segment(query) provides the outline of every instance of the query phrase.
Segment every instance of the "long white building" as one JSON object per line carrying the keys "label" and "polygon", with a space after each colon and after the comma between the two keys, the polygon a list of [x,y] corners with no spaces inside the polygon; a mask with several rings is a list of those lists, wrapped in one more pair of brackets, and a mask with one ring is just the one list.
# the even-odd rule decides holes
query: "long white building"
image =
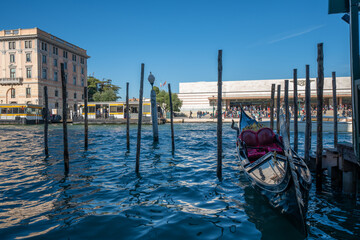
{"label": "long white building", "polygon": [[[273,79],[269,80],[223,81],[222,91],[223,105],[224,110],[225,108],[243,105],[259,105],[266,106],[270,105],[271,93],[271,88],[272,84],[276,84],[276,89],[275,98],[277,95],[277,85],[281,85],[281,98],[284,98],[284,79]],[[179,97],[183,102],[181,110],[182,112],[197,111],[212,111],[214,106],[216,109],[217,93],[217,81],[204,81],[202,82],[185,82],[179,83]],[[338,104],[351,104],[351,77],[336,77],[337,90],[336,91]],[[332,104],[332,78],[324,78],[324,104]],[[305,98],[305,79],[298,79],[298,99],[300,104],[304,102]],[[316,79],[311,77],[311,101],[313,105],[316,105]],[[290,104],[292,104],[293,94],[293,81],[289,78],[289,92]]]}

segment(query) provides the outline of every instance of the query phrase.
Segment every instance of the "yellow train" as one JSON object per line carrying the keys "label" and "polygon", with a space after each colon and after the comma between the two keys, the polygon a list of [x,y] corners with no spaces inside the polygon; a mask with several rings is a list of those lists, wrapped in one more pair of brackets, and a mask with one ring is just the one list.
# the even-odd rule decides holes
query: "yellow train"
{"label": "yellow train", "polygon": [[[88,105],[88,119],[111,118],[125,118],[125,114],[126,102],[89,102]],[[129,104],[129,110],[130,118],[134,119],[138,119],[139,102],[135,101],[131,101]],[[151,104],[148,100],[143,103],[143,116],[151,117]],[[83,117],[85,114],[84,106],[82,103],[80,106],[80,113]]]}
{"label": "yellow train", "polygon": [[0,107],[0,121],[7,121],[12,122],[10,121],[25,123],[38,123],[43,122],[42,111],[43,107],[38,105],[24,104],[1,104]]}

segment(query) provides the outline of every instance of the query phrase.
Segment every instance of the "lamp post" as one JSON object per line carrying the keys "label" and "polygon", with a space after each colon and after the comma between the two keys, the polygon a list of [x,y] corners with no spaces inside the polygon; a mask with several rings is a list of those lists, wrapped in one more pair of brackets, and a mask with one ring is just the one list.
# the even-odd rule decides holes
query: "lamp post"
{"label": "lamp post", "polygon": [[153,85],[155,81],[155,79],[154,75],[150,72],[148,79],[148,80],[151,85],[151,112],[153,131],[153,140],[154,142],[158,142],[158,119],[156,97],[156,93],[154,89],[153,90]]}

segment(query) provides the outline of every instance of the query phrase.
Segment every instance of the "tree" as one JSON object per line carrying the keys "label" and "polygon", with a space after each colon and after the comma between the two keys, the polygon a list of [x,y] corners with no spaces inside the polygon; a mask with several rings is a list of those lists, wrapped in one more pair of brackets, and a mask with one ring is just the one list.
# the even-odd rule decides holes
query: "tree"
{"label": "tree", "polygon": [[118,93],[119,89],[121,89],[120,87],[113,84],[111,79],[107,79],[102,81],[92,76],[88,76],[88,97],[89,101],[115,101],[119,98]]}
{"label": "tree", "polygon": [[[170,100],[168,92],[164,91],[166,90],[161,90],[157,87],[155,85],[154,89],[156,93],[156,98],[157,102],[163,110],[168,111],[170,111]],[[172,99],[173,107],[173,111],[180,111],[180,109],[182,105],[182,101],[179,99],[177,94],[176,93],[172,93]]]}
{"label": "tree", "polygon": [[96,92],[93,96],[93,100],[97,102],[116,101],[115,100],[119,97],[117,97],[115,92],[111,89],[107,89],[102,92]]}

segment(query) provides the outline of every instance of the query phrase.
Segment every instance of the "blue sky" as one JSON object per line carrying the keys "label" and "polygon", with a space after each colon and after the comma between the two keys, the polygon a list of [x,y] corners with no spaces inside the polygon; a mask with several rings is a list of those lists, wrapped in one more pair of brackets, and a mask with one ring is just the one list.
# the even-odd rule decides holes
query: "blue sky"
{"label": "blue sky", "polygon": [[155,76],[157,86],[162,82],[171,83],[173,92],[178,92],[179,82],[204,81],[217,81],[217,49],[223,49],[223,80],[290,79],[294,68],[298,69],[299,77],[304,77],[306,64],[310,64],[311,77],[316,77],[316,63],[317,43],[324,42],[324,62],[325,76],[331,76],[331,71],[336,71],[338,76],[350,76],[349,25],[340,19],[342,14],[328,15],[328,0],[313,0],[291,1],[276,0],[272,1],[218,0],[175,0],[159,1],[155,0],[83,1],[19,1],[8,1],[9,8],[0,14],[0,29],[32,28],[37,27],[87,50],[91,57],[88,61],[88,73],[98,78],[108,78],[121,87],[120,94],[124,99],[126,82],[130,82],[130,97],[139,97],[140,64],[145,62],[145,83],[144,96],[149,97],[150,85],[146,79],[151,70]]}

